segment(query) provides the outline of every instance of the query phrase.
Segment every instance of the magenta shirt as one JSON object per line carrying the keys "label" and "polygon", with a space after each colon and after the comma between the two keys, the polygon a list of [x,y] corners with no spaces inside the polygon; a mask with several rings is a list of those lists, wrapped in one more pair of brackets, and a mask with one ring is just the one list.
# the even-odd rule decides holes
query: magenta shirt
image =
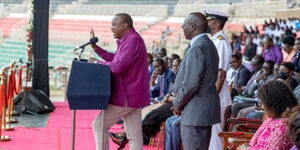
{"label": "magenta shirt", "polygon": [[96,48],[96,53],[107,62],[97,61],[98,65],[99,64],[109,65],[112,75],[112,87],[111,98],[109,103],[113,105],[121,106],[125,106],[137,108],[146,106],[150,104],[149,81],[149,74],[147,60],[147,52],[145,44],[141,36],[133,29],[124,35],[119,39],[117,41],[117,49],[116,53],[111,53],[106,51],[99,47]]}

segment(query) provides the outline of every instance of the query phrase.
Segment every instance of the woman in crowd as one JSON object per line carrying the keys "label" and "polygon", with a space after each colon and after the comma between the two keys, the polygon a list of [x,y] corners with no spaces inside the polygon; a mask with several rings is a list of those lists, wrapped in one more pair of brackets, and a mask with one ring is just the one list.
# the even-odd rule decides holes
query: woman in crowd
{"label": "woman in crowd", "polygon": [[288,116],[291,109],[298,105],[298,103],[295,97],[289,87],[283,82],[274,80],[267,83],[261,87],[258,91],[258,97],[261,101],[263,107],[269,118],[265,120],[258,130],[256,132],[251,140],[249,144],[249,150],[265,149],[280,150],[285,150],[290,149],[293,145],[289,140],[287,133],[287,128]]}

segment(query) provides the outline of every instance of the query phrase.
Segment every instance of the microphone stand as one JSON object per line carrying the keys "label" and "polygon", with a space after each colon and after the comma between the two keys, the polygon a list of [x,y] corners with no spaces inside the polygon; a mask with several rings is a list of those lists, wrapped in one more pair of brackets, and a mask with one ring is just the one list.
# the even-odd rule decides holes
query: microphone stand
{"label": "microphone stand", "polygon": [[85,51],[85,47],[78,47],[77,49],[76,47],[73,51],[74,54],[77,55],[78,55],[78,59],[81,60],[81,57],[84,51]]}
{"label": "microphone stand", "polygon": [[[76,125],[76,109],[75,109],[73,110],[72,111],[72,120],[71,127],[72,125],[71,134],[71,150],[75,150],[75,141]],[[76,57],[75,60],[79,61],[81,61],[81,57],[84,51],[85,51],[85,47],[78,47],[74,49],[73,52],[74,54],[78,56],[78,60],[77,59]]]}

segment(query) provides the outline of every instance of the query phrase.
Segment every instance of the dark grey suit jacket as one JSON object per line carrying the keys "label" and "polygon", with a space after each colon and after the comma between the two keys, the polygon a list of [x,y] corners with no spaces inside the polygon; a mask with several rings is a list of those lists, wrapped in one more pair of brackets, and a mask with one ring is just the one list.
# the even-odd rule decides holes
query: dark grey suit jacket
{"label": "dark grey suit jacket", "polygon": [[182,117],[181,124],[188,126],[210,126],[217,123],[221,123],[220,108],[220,102],[218,94],[216,90],[215,83],[217,79],[219,58],[216,48],[211,40],[205,35],[196,40],[194,44],[189,48],[181,64],[175,79],[175,82],[173,86],[173,90],[176,96],[172,104],[177,108],[183,111],[181,115]]}
{"label": "dark grey suit jacket", "polygon": [[250,71],[243,65],[241,64],[239,71],[238,71],[236,79],[233,81],[233,84],[238,84],[242,86],[245,86],[251,77],[252,75]]}

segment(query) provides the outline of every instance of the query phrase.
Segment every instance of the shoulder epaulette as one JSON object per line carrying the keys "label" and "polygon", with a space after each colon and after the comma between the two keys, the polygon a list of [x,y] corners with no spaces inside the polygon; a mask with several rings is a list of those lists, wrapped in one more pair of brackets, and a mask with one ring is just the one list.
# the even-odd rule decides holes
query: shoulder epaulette
{"label": "shoulder epaulette", "polygon": [[221,35],[219,35],[218,34],[217,39],[222,40],[225,38]]}

